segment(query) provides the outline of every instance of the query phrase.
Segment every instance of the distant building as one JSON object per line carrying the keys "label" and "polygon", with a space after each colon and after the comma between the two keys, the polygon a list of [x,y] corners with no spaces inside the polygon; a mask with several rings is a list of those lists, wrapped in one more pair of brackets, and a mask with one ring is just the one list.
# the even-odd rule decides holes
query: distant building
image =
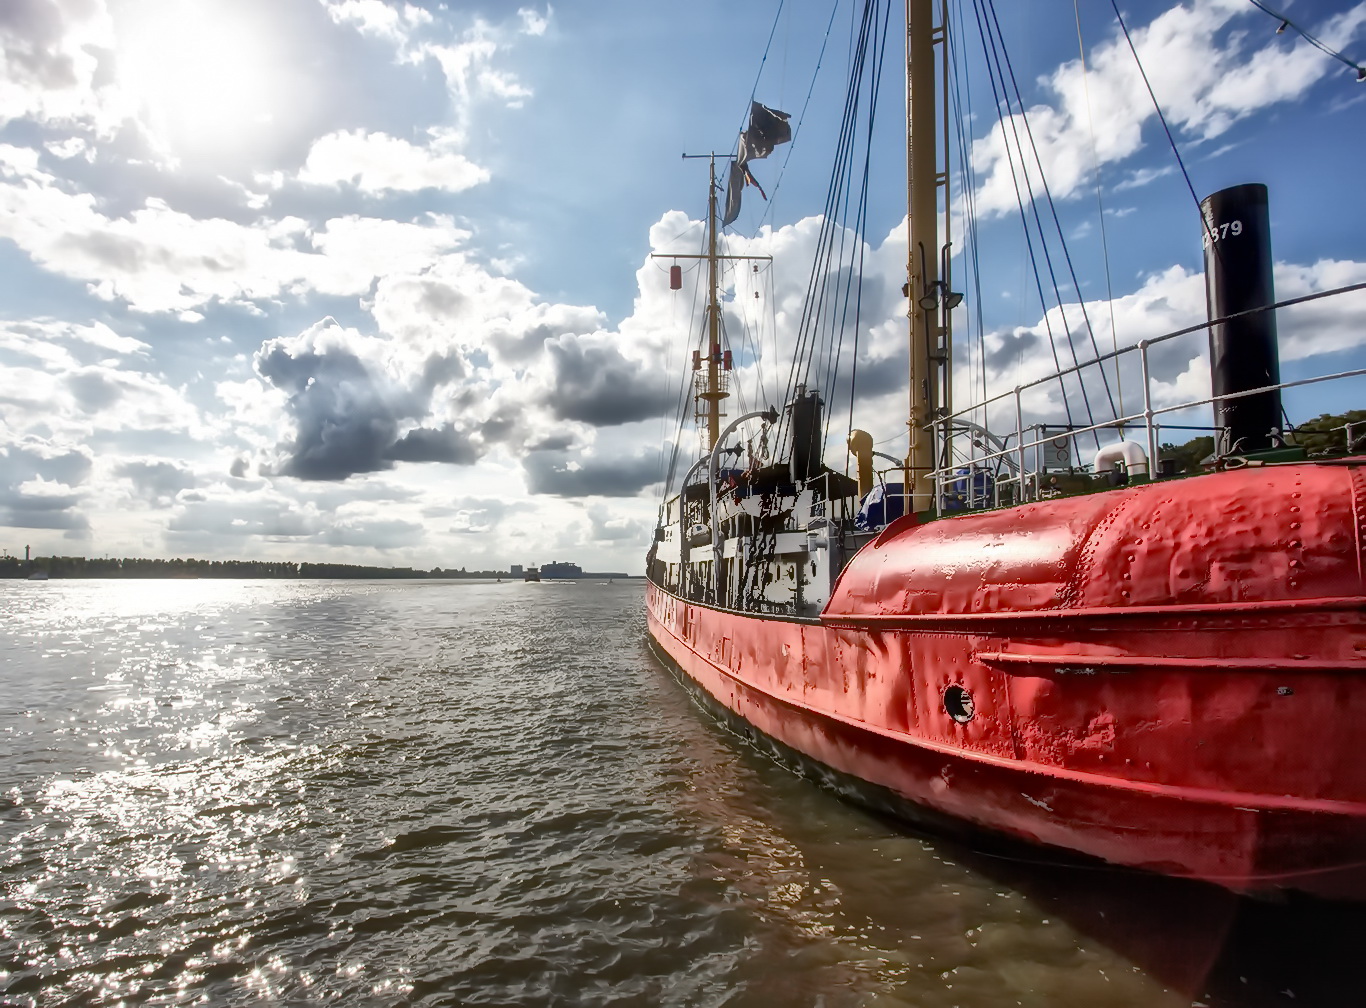
{"label": "distant building", "polygon": [[523,566],[519,564],[513,564],[510,568],[510,573],[513,578],[521,577],[523,573]]}
{"label": "distant building", "polygon": [[565,562],[554,562],[541,565],[540,572],[542,578],[555,579],[573,579],[582,577],[583,573],[582,568],[576,564]]}

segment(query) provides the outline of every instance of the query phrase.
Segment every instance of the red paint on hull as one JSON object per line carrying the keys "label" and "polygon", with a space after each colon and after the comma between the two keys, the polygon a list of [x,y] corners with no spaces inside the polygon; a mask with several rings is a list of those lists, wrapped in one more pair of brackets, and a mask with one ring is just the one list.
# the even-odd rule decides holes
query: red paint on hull
{"label": "red paint on hull", "polygon": [[[975,826],[1137,867],[1210,881],[1241,891],[1289,887],[1335,898],[1366,899],[1366,762],[1359,753],[1366,708],[1366,650],[1360,528],[1366,503],[1357,465],[1300,465],[1220,474],[931,522],[895,524],[851,560],[820,621],[795,621],[707,608],[649,586],[649,631],[673,661],[716,700],[767,734],[812,759]],[[955,685],[972,693],[975,714],[964,724],[948,716],[944,692]]]}

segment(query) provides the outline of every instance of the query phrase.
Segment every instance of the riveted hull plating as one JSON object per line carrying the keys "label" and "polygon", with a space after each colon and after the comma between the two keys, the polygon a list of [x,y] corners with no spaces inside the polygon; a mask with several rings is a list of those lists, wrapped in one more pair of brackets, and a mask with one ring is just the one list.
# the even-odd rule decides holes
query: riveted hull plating
{"label": "riveted hull plating", "polygon": [[1211,881],[1243,892],[1287,887],[1336,898],[1366,899],[1366,761],[1359,758],[1366,713],[1366,646],[1360,533],[1366,502],[1359,466],[1302,464],[1209,475],[925,523],[896,522],[850,560],[818,621],[721,610],[682,599],[651,583],[648,597],[650,632],[667,657],[714,699],[758,729],[811,759],[963,823],[1129,866]]}

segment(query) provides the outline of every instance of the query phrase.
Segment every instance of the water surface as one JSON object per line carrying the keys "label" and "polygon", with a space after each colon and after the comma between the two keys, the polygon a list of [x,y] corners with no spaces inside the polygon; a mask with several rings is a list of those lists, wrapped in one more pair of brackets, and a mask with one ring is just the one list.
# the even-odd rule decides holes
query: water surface
{"label": "water surface", "polygon": [[183,1004],[841,1006],[1247,1006],[1363,1003],[1354,961],[1365,918],[1355,910],[1247,905],[1208,889],[1133,875],[1049,867],[916,837],[789,773],[707,718],[645,646],[641,583],[253,582],[203,580],[0,582],[0,1004]]}

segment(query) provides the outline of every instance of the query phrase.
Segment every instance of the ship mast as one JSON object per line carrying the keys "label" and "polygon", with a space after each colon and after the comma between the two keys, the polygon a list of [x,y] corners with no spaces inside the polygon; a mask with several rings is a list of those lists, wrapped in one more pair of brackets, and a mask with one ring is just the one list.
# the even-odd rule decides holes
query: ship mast
{"label": "ship mast", "polygon": [[729,352],[721,348],[721,315],[719,263],[728,260],[752,260],[771,261],[771,256],[727,255],[717,253],[719,228],[717,186],[715,167],[717,154],[713,153],[703,155],[682,154],[683,159],[709,158],[709,179],[707,249],[705,254],[690,254],[654,253],[651,258],[682,259],[705,259],[708,265],[707,300],[705,311],[707,352],[695,357],[694,369],[698,371],[695,396],[697,421],[705,421],[704,454],[709,454],[715,446],[720,433],[721,401],[730,396],[726,376],[732,366]]}
{"label": "ship mast", "polygon": [[940,305],[946,289],[939,276],[940,247],[937,231],[938,174],[936,144],[935,43],[943,39],[943,28],[936,34],[933,22],[933,0],[906,0],[908,277],[909,355],[909,448],[905,463],[905,484],[912,496],[909,511],[923,511],[934,507],[932,473],[936,463],[935,436],[929,425],[938,415],[947,384],[947,362]]}
{"label": "ship mast", "polygon": [[[720,314],[717,245],[717,188],[715,170],[715,155],[709,158],[710,179],[708,205],[708,298],[706,310],[708,347],[705,385],[698,392],[696,398],[705,403],[706,436],[705,451],[710,452],[714,447],[718,438],[721,400],[730,396],[721,379]],[[699,407],[699,415],[704,411]]]}

